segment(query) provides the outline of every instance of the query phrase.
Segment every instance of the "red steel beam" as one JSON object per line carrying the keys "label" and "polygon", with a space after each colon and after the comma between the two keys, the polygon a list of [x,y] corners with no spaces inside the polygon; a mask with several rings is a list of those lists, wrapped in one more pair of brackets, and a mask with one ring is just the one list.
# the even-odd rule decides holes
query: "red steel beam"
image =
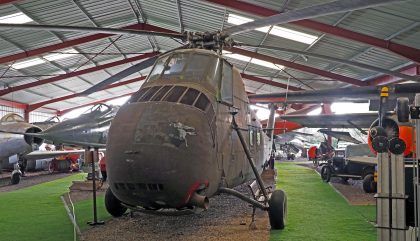
{"label": "red steel beam", "polygon": [[[23,52],[2,57],[0,57],[0,64],[2,64],[19,60],[29,57],[40,55],[49,52],[67,48],[85,43],[90,42],[108,37],[113,36],[112,34],[94,34],[87,36],[83,37],[65,41],[64,42],[47,46],[30,50]],[[129,29],[144,30],[164,32],[172,33],[176,33],[174,31],[143,23],[131,25],[122,28],[125,29]]]}
{"label": "red steel beam", "polygon": [[22,109],[24,110],[27,109],[28,106],[29,105],[24,103],[18,102],[2,99],[0,99],[0,106],[4,106],[13,108]]}
{"label": "red steel beam", "polygon": [[354,78],[348,77],[319,69],[285,60],[283,60],[269,56],[254,52],[234,47],[228,48],[226,50],[243,55],[253,58],[257,58],[258,59],[263,60],[288,67],[294,69],[310,73],[315,74],[347,83],[359,86],[364,86],[368,85],[368,83]]}
{"label": "red steel beam", "polygon": [[12,4],[23,0],[0,0],[0,5],[8,4]]}
{"label": "red steel beam", "polygon": [[[287,89],[287,85],[282,83],[277,82],[254,76],[242,73],[241,75],[242,77],[243,78],[257,82],[264,84],[270,85],[281,88],[286,89]],[[288,89],[293,91],[306,90],[301,88],[289,85]]]}
{"label": "red steel beam", "polygon": [[135,93],[136,91],[135,92],[131,92],[126,94],[121,95],[112,97],[110,98],[99,100],[85,104],[81,105],[66,109],[62,110],[59,110],[57,113],[58,116],[64,115],[64,114],[76,109],[88,106],[97,104],[106,102],[112,100],[127,96],[129,96]]}
{"label": "red steel beam", "polygon": [[[44,101],[33,104],[31,104],[26,108],[30,111],[32,111],[46,105],[62,101],[81,96],[82,92],[78,93],[77,93],[60,97]],[[141,76],[143,77],[139,77],[124,81],[112,84],[109,85],[103,88],[102,90],[110,89],[125,85],[126,85],[144,80],[147,77],[145,76]]]}
{"label": "red steel beam", "polygon": [[[40,102],[33,104],[28,105],[27,110],[32,111],[46,105],[66,100],[77,97],[81,95],[81,91],[80,93],[77,93],[60,97]],[[245,74],[241,74],[243,78],[248,79],[261,83],[271,85],[282,88],[286,89],[287,85],[280,83],[260,78],[250,75]],[[143,77],[139,77],[125,81],[124,81],[109,85],[102,89],[102,90],[109,89],[133,83],[144,80],[147,76],[141,76]],[[292,86],[289,86],[289,90],[305,90],[300,88]]]}
{"label": "red steel beam", "polygon": [[[382,39],[370,36],[339,27],[326,24],[312,20],[301,20],[290,23],[292,24],[329,34],[343,38],[355,41],[373,46],[378,48],[385,49],[418,63],[420,63],[420,49],[415,48],[400,44],[387,40]],[[249,3],[241,1],[235,0],[206,0],[209,2],[224,6],[233,9],[252,14],[265,17],[270,16],[281,13],[277,11]]]}
{"label": "red steel beam", "polygon": [[[387,75],[382,75],[384,76],[376,77],[366,81],[367,82],[372,86],[381,85],[391,84],[397,82],[401,80],[401,78],[393,76]],[[412,76],[416,75],[420,75],[420,65],[419,65],[413,64],[415,65],[412,65],[399,69],[400,73],[402,73],[408,75],[412,75]]]}
{"label": "red steel beam", "polygon": [[158,54],[159,53],[153,52],[155,53],[148,53],[141,55],[121,60],[89,68],[69,73],[33,82],[16,86],[10,87],[6,89],[0,91],[0,96],[2,96],[16,91],[23,90],[29,88],[51,83],[61,80],[93,72],[120,65],[144,59],[149,58]]}

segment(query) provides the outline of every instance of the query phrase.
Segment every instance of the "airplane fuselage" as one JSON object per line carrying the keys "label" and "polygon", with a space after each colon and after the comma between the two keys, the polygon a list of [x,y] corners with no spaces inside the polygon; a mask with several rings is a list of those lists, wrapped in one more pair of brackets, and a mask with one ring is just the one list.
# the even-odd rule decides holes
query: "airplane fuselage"
{"label": "airplane fuselage", "polygon": [[[43,141],[36,138],[25,137],[22,135],[16,134],[0,133],[0,154],[1,168],[13,168],[13,164],[17,162],[17,158],[9,160],[9,157],[16,155],[22,155],[28,153],[32,150],[32,145],[35,141],[36,144],[41,144]],[[0,131],[6,131],[28,133],[38,132],[42,130],[38,127],[33,125],[26,122],[20,121],[0,121]]]}

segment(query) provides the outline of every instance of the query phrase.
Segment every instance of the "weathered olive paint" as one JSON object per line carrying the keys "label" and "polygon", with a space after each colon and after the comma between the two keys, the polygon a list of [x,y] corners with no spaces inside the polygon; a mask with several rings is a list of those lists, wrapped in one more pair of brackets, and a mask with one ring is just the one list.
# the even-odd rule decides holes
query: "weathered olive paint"
{"label": "weathered olive paint", "polygon": [[[160,101],[151,101],[139,102],[132,100],[127,104],[121,107],[111,124],[107,146],[107,170],[111,189],[115,196],[124,203],[133,206],[180,208],[186,206],[193,193],[197,192],[208,197],[212,196],[217,192],[219,187],[234,187],[254,177],[238,137],[231,126],[232,116],[231,111],[235,108],[239,110],[235,117],[239,127],[246,129],[244,134],[258,169],[261,171],[264,161],[268,158],[267,137],[262,131],[260,124],[249,107],[249,103],[239,71],[213,52],[204,50],[191,49],[174,51],[168,55],[181,53],[190,54],[204,54],[226,63],[232,68],[233,77],[233,106],[220,102],[220,86],[225,77],[220,81],[221,73],[215,74],[219,81],[217,85],[212,85],[214,80],[196,79],[179,76],[175,78],[159,78],[145,83],[139,91],[147,87],[172,85],[192,88],[206,95],[210,102],[214,112],[213,118],[209,119],[205,112],[193,106],[174,102]],[[206,71],[212,70],[215,66],[208,65]],[[250,144],[250,133],[252,133],[253,145]],[[135,94],[136,98],[141,97]]]}

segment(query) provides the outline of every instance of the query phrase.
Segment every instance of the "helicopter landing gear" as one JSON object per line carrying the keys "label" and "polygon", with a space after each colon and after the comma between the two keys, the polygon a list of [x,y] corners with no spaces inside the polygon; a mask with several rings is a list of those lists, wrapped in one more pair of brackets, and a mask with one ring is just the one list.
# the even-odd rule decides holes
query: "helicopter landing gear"
{"label": "helicopter landing gear", "polygon": [[22,173],[20,170],[20,165],[18,164],[16,164],[13,172],[12,173],[10,183],[13,185],[15,185],[19,183],[21,179]]}
{"label": "helicopter landing gear", "polygon": [[261,175],[260,175],[254,163],[254,161],[248,148],[244,138],[236,122],[235,117],[236,113],[232,113],[232,128],[236,131],[245,153],[256,179],[250,186],[252,192],[253,198],[248,197],[237,191],[229,188],[219,187],[219,193],[226,193],[235,196],[252,205],[253,209],[252,221],[250,227],[251,228],[255,228],[255,209],[259,208],[263,210],[268,211],[270,222],[272,229],[284,229],[287,212],[287,201],[285,192],[281,190],[275,190],[275,179],[276,173],[274,169],[264,169]]}
{"label": "helicopter landing gear", "polygon": [[106,209],[111,215],[115,217],[119,217],[123,215],[127,210],[127,207],[123,206],[120,200],[118,200],[112,192],[110,188],[108,188],[105,195],[105,205]]}
{"label": "helicopter landing gear", "polygon": [[285,192],[282,190],[275,190],[272,194],[269,200],[268,205],[269,203],[268,211],[270,223],[272,229],[284,229],[286,223],[287,213],[287,198]]}
{"label": "helicopter landing gear", "polygon": [[17,171],[13,171],[11,178],[11,184],[14,185],[18,184],[20,181],[21,177],[21,173]]}

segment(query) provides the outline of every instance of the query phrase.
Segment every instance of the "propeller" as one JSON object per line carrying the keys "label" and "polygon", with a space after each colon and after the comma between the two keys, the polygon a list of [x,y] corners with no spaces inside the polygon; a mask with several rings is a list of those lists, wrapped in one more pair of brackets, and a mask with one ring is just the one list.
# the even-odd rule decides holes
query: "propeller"
{"label": "propeller", "polygon": [[160,36],[185,40],[186,34],[174,32],[162,32],[145,30],[125,29],[108,28],[96,27],[74,26],[54,25],[29,24],[14,24],[0,23],[0,29],[10,29],[33,30],[58,31],[75,32],[79,32],[100,33],[104,34],[133,35]]}
{"label": "propeller", "polygon": [[[407,0],[337,0],[337,1],[326,3],[286,12],[275,15],[255,21],[231,27],[223,30],[222,32],[218,31],[211,33],[201,33],[187,32],[179,33],[170,31],[162,32],[145,30],[125,29],[120,29],[96,27],[71,26],[49,25],[27,24],[0,24],[0,29],[44,30],[49,31],[69,31],[97,33],[116,34],[122,35],[123,34],[155,36],[167,37],[191,42],[187,46],[199,46],[208,48],[212,48],[232,45],[234,42],[228,36],[253,30],[260,27],[291,22],[311,18],[372,7],[392,3],[405,1]],[[110,84],[118,81],[134,73],[152,66],[158,56],[151,58],[122,71],[115,75],[95,85],[83,92],[84,96],[99,90]]]}
{"label": "propeller", "polygon": [[81,93],[81,95],[88,95],[101,90],[107,86],[108,85],[116,82],[119,81],[124,78],[142,70],[146,69],[154,64],[159,55],[155,55],[155,56],[141,62],[121,71],[114,75],[94,85]]}
{"label": "propeller", "polygon": [[[300,103],[313,103],[349,101],[350,102],[364,102],[371,100],[379,99],[379,94],[383,86],[368,86],[364,87],[354,87],[330,89],[314,90],[276,93],[260,94],[252,94],[247,97],[254,103],[271,103],[270,99],[276,98],[275,102]],[[388,86],[390,97],[393,98],[401,96],[406,96],[410,94],[419,93],[420,91],[420,83],[414,83],[412,84],[397,84]]]}
{"label": "propeller", "polygon": [[321,59],[338,63],[352,66],[360,68],[389,75],[397,77],[408,80],[411,80],[416,82],[420,82],[420,77],[412,76],[400,73],[401,72],[389,70],[373,66],[357,62],[346,60],[325,55],[296,50],[285,48],[273,46],[260,45],[256,45],[243,43],[235,43],[239,46],[244,46],[260,48],[275,50],[279,51],[292,53],[309,56],[314,58]]}
{"label": "propeller", "polygon": [[287,23],[300,20],[319,17],[333,14],[362,9],[374,7],[391,3],[400,2],[405,0],[340,0],[332,2],[308,7],[292,11],[284,12],[265,18],[256,21],[250,22],[243,24],[224,29],[224,33],[228,35],[233,35],[253,30],[262,27],[279,24]]}
{"label": "propeller", "polygon": [[[130,75],[145,69],[152,66],[156,61],[160,55],[161,54],[156,54],[156,55],[150,58],[130,67],[121,71],[114,75],[94,85],[86,90],[82,92],[82,95],[88,95],[90,94],[101,90],[108,85],[116,82]],[[186,48],[190,45],[187,44],[180,47],[176,48],[175,48],[164,53],[162,54],[164,54],[177,50]]]}

